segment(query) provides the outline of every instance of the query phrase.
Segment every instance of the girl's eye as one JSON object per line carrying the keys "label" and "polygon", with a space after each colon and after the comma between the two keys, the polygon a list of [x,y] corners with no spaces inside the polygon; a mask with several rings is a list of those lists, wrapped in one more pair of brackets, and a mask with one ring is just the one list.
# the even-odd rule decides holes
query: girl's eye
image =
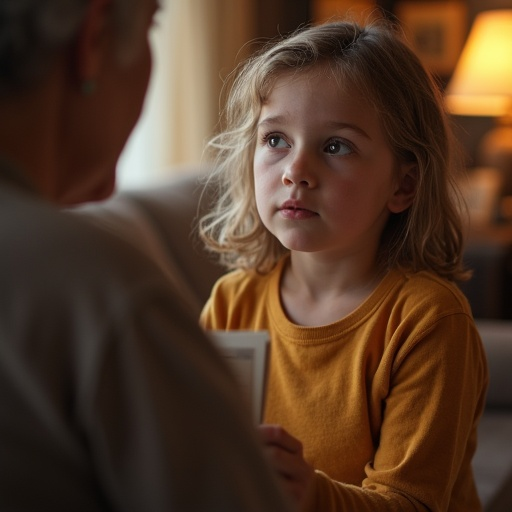
{"label": "girl's eye", "polygon": [[325,152],[331,155],[344,155],[352,153],[353,151],[352,147],[347,143],[340,140],[331,140],[325,148]]}
{"label": "girl's eye", "polygon": [[278,135],[272,134],[265,138],[268,145],[272,148],[278,148],[276,149],[284,148],[288,148],[289,146],[283,138]]}

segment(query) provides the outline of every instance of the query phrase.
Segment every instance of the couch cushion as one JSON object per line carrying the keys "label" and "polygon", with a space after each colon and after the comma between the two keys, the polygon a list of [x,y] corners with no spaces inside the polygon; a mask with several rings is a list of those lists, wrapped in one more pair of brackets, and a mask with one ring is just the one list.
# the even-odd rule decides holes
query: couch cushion
{"label": "couch cushion", "polygon": [[485,512],[512,512],[512,410],[486,410],[480,421],[478,432],[478,443],[477,450],[473,459],[473,466],[477,487]]}
{"label": "couch cushion", "polygon": [[[490,376],[490,381],[486,404],[487,408],[508,408],[512,411],[512,321],[477,320],[477,324],[487,356]],[[511,443],[512,445],[512,429],[510,432]]]}
{"label": "couch cushion", "polygon": [[486,408],[479,424],[477,450],[473,460],[473,465],[477,486],[484,508],[484,512],[512,512],[512,321],[477,320],[477,324],[487,356],[489,368],[490,381],[486,403]]}
{"label": "couch cushion", "polygon": [[205,303],[215,282],[226,270],[217,262],[216,257],[206,251],[197,233],[196,226],[199,216],[208,206],[207,196],[202,200],[204,188],[199,180],[201,173],[195,173],[172,180],[159,187],[143,190],[128,192],[123,194],[135,202],[151,222],[154,230],[160,238],[161,245],[176,264],[180,271],[182,279],[187,283],[201,306]]}

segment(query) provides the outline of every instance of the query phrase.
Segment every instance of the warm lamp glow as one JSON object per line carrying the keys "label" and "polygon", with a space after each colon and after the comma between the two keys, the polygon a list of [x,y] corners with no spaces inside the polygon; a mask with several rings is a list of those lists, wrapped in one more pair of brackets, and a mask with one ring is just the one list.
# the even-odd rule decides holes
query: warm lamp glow
{"label": "warm lamp glow", "polygon": [[454,114],[485,116],[501,116],[512,113],[512,10],[493,10],[480,13],[477,17],[447,89],[446,100],[447,108]]}

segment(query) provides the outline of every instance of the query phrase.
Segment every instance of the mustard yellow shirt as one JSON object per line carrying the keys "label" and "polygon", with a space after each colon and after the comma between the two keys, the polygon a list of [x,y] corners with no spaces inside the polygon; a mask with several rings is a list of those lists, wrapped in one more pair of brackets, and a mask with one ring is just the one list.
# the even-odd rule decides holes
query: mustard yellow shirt
{"label": "mustard yellow shirt", "polygon": [[202,325],[208,329],[268,329],[271,336],[271,359],[264,422],[280,424],[303,443],[305,458],[315,469],[315,495],[311,511],[429,511],[472,512],[481,510],[470,463],[476,447],[478,421],[483,409],[488,376],[484,351],[466,299],[455,285],[425,271],[407,276],[395,270],[386,275],[371,296],[353,312],[335,323],[319,327],[304,327],[290,322],[281,306],[279,285],[286,258],[267,276],[245,271],[230,272],[217,282],[201,316]]}

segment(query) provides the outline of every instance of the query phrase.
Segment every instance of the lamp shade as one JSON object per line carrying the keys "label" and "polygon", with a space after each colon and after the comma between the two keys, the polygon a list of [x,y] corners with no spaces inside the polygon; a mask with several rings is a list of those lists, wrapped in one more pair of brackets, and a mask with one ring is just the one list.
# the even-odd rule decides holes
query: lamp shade
{"label": "lamp shade", "polygon": [[512,112],[512,9],[508,10],[493,10],[480,13],[476,18],[459,60],[446,90],[446,103],[448,110],[455,114],[482,116],[502,116]]}

